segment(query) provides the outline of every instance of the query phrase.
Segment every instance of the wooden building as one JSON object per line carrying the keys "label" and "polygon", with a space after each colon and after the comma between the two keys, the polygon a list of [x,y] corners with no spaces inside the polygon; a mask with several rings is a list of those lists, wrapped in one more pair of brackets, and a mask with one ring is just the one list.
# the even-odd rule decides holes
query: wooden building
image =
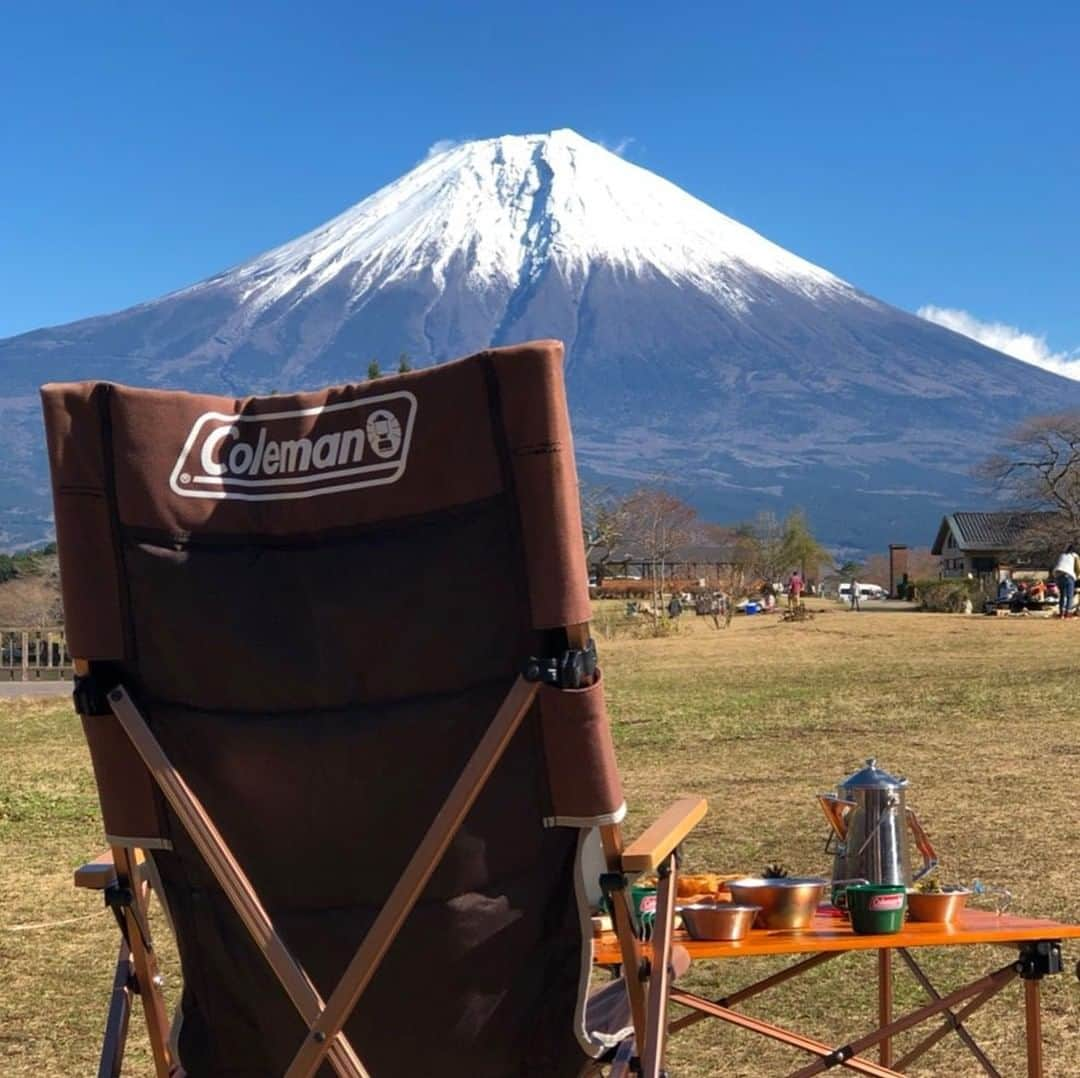
{"label": "wooden building", "polygon": [[1017,569],[1047,569],[1045,552],[1032,550],[1030,537],[1053,514],[1045,512],[1002,511],[998,512],[958,512],[943,516],[932,550],[933,554],[941,557],[941,576],[945,578],[968,577],[1000,577],[1002,572]]}

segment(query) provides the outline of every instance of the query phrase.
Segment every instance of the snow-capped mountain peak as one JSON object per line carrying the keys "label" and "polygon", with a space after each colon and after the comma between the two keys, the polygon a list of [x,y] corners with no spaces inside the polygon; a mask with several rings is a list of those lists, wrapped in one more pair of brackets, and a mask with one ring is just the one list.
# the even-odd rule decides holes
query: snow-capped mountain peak
{"label": "snow-capped mountain peak", "polygon": [[375,282],[386,283],[428,273],[441,288],[452,265],[462,268],[466,284],[479,290],[514,290],[535,281],[550,263],[556,266],[568,282],[583,282],[591,267],[601,263],[628,274],[660,274],[672,281],[691,283],[734,310],[745,307],[752,296],[739,282],[751,274],[768,276],[809,295],[823,289],[853,291],[833,275],[790,253],[661,178],[566,128],[546,134],[507,136],[463,143],[433,154],[406,174],[319,228],[206,283],[234,286],[252,315],[288,296],[293,303],[346,274],[351,292],[362,295]]}

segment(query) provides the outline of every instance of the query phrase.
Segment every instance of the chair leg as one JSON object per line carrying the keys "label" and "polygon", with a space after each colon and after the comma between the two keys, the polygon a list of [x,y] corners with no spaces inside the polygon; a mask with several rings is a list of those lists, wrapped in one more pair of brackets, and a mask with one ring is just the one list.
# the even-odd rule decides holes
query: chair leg
{"label": "chair leg", "polygon": [[126,937],[135,971],[135,978],[144,1013],[154,1063],[156,1078],[169,1078],[173,1071],[173,1063],[169,1046],[169,1024],[160,985],[156,954],[149,936],[146,895],[141,882],[133,850],[122,846],[113,846],[112,850],[118,885],[128,893],[130,900],[120,911],[127,928]]}
{"label": "chair leg", "polygon": [[647,1000],[646,1041],[642,1055],[642,1078],[661,1078],[667,1029],[667,1010],[671,979],[671,960],[673,925],[676,888],[677,862],[675,854],[671,854],[660,867],[652,950],[652,961]]}
{"label": "chair leg", "polygon": [[97,1078],[120,1078],[129,1024],[131,1006],[132,984],[134,972],[127,942],[121,939],[105,1027]]}

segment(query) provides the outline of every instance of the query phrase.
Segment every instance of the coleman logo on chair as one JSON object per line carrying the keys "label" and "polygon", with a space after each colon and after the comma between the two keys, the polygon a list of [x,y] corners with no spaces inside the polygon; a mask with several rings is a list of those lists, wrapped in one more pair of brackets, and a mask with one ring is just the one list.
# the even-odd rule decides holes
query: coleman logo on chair
{"label": "coleman logo on chair", "polygon": [[308,409],[249,415],[207,412],[196,419],[170,476],[170,488],[183,497],[256,501],[298,499],[396,482],[405,471],[417,401],[412,393],[402,391]]}

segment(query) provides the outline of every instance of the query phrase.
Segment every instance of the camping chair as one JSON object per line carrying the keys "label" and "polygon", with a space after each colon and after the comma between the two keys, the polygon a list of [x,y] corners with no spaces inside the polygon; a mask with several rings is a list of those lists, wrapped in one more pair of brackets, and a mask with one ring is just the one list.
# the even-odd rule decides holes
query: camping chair
{"label": "camping chair", "polygon": [[[618,826],[625,812],[592,642],[573,452],[557,341],[487,352],[429,370],[311,393],[238,400],[93,383],[50,385],[43,390],[68,636],[77,664],[75,700],[89,744],[110,852],[77,873],[77,883],[102,889],[123,933],[99,1074],[119,1074],[132,994],[140,995],[158,1077],[361,1075],[575,1076],[610,1060],[613,1073],[661,1073],[670,978],[677,847],[706,809],[698,798],[679,802],[625,850]],[[608,897],[626,976],[589,997],[592,939],[588,897],[600,887]],[[168,1028],[147,913],[151,891],[161,900],[177,940],[184,982],[178,1014]],[[660,876],[651,964],[639,951],[626,884],[647,870]],[[598,833],[603,851],[598,871],[583,867]]]}

